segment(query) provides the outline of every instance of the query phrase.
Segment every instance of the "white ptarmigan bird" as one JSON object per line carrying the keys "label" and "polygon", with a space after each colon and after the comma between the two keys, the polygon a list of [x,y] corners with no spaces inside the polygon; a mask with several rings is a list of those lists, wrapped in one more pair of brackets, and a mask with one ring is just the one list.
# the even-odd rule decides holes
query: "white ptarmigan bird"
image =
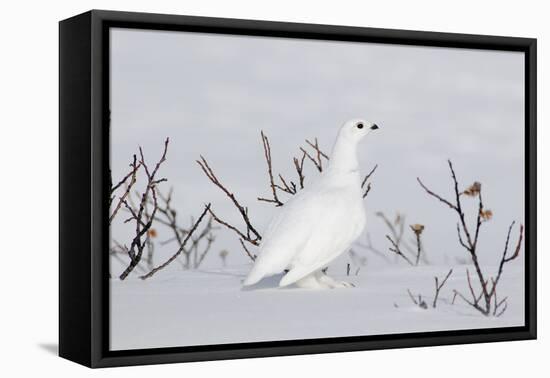
{"label": "white ptarmigan bird", "polygon": [[321,271],[327,264],[346,251],[362,232],[366,223],[366,215],[363,203],[361,180],[357,155],[358,144],[369,132],[379,128],[376,124],[360,119],[353,119],[346,122],[339,130],[328,165],[316,181],[312,182],[284,204],[277,215],[272,219],[262,239],[257,258],[243,285],[248,286],[259,282],[262,278],[288,270],[279,283],[280,288],[292,284],[304,288],[337,288],[354,286],[349,283],[333,279]]}

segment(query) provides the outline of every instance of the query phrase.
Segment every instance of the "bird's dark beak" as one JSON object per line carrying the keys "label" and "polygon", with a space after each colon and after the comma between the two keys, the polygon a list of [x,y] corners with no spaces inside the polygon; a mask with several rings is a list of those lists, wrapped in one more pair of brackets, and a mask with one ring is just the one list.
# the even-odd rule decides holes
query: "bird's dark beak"
{"label": "bird's dark beak", "polygon": [[380,128],[379,127],[377,124],[373,124],[370,128],[371,130],[375,130]]}

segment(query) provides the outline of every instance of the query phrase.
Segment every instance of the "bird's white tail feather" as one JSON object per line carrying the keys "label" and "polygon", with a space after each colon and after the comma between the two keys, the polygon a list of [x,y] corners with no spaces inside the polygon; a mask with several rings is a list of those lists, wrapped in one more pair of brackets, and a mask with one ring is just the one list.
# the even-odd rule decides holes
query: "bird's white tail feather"
{"label": "bird's white tail feather", "polygon": [[[255,262],[247,277],[243,282],[243,286],[250,286],[255,284],[264,278],[282,272],[288,266],[288,262],[283,260],[279,261],[265,260],[262,256],[267,251],[260,249],[258,257]],[[279,256],[283,254],[275,252],[271,255]]]}
{"label": "bird's white tail feather", "polygon": [[251,270],[246,278],[243,282],[243,286],[250,286],[255,284],[261,280],[265,275],[265,274],[258,269],[256,265],[251,269]]}
{"label": "bird's white tail feather", "polygon": [[279,283],[279,287],[284,287],[293,284],[310,274],[311,274],[320,269],[334,259],[334,257],[339,255],[342,253],[336,253],[336,254],[318,262],[318,263],[308,266],[301,266],[295,267],[289,271],[286,275],[282,277],[281,281]]}
{"label": "bird's white tail feather", "polygon": [[281,281],[279,283],[279,287],[284,287],[290,285],[303,278],[312,272],[311,271],[310,269],[291,269],[286,275],[282,277]]}

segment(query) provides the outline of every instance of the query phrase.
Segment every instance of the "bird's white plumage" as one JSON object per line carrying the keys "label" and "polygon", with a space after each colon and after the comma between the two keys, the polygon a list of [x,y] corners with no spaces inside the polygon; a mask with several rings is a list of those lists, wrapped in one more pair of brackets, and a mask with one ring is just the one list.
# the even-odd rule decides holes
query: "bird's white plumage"
{"label": "bird's white plumage", "polygon": [[350,120],[343,125],[338,135],[328,167],[316,180],[308,183],[306,187],[284,204],[271,221],[262,239],[258,257],[243,285],[252,285],[266,276],[276,274],[288,269],[288,273],[281,279],[280,286],[286,286],[297,282],[311,275],[311,280],[319,283],[320,287],[326,286],[317,279],[315,274],[342,253],[346,251],[362,232],[366,222],[366,217],[362,199],[361,181],[357,159],[357,143],[376,125],[362,120]]}

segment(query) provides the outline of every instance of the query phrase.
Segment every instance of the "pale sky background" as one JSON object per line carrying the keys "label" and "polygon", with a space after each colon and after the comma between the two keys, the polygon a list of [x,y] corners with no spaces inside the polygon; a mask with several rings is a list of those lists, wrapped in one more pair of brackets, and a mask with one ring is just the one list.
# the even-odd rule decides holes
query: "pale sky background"
{"label": "pale sky background", "polygon": [[[270,196],[259,130],[266,132],[271,141],[275,171],[293,178],[292,161],[304,139],[318,137],[325,151],[329,153],[339,126],[349,118],[361,117],[380,125],[379,132],[370,134],[359,148],[362,171],[367,172],[376,164],[380,165],[372,180],[373,188],[365,204],[369,215],[367,228],[375,245],[382,250],[387,250],[386,230],[374,213],[382,210],[392,217],[396,210],[406,214],[409,223],[425,223],[424,241],[430,260],[441,264],[467,255],[457,242],[455,214],[424,192],[415,180],[417,176],[437,192],[452,200],[452,185],[446,161],[451,158],[460,181],[465,186],[476,180],[482,182],[485,206],[494,211],[494,218],[486,224],[480,240],[481,258],[496,264],[501,254],[507,229],[512,220],[524,221],[524,53],[377,44],[120,29],[111,29],[111,164],[115,181],[125,173],[131,156],[141,144],[151,164],[159,158],[164,138],[169,136],[171,141],[167,160],[160,173],[170,181],[162,187],[174,186],[174,203],[184,221],[200,213],[204,203],[210,202],[220,216],[242,226],[239,216],[232,204],[203,174],[195,161],[201,153],[206,157],[218,176],[249,208],[250,216],[259,230],[263,230],[276,210],[273,206],[256,200],[257,196]],[[220,229],[212,252],[205,261],[205,267],[220,267],[218,251],[229,249],[229,263],[240,264],[249,262],[233,233]],[[121,242],[128,238],[127,229],[118,223],[113,226],[112,236]],[[174,251],[174,245],[159,251],[157,263]],[[159,226],[159,241],[170,237],[170,233]],[[382,262],[371,254],[362,251],[372,264]],[[335,263],[343,270],[348,256]],[[317,174],[310,165],[307,174]]]}

